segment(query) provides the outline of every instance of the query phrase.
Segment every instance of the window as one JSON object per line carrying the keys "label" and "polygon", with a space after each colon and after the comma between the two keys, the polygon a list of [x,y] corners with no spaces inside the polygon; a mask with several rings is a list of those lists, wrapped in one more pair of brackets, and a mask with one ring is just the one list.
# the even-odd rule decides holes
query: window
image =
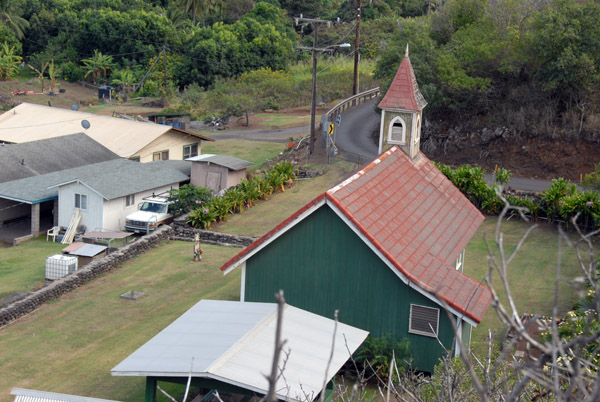
{"label": "window", "polygon": [[411,304],[410,309],[410,314],[409,333],[417,334],[434,337],[437,336],[439,319],[439,309]]}
{"label": "window", "polygon": [[390,130],[388,136],[388,142],[396,144],[405,144],[406,140],[406,126],[404,120],[400,117],[395,117],[390,124]]}
{"label": "window", "polygon": [[194,157],[198,155],[198,145],[196,142],[195,144],[185,145],[183,148],[183,158],[184,160],[188,158]]}
{"label": "window", "polygon": [[137,162],[140,162],[140,156],[133,156],[135,157],[130,157],[129,160]]}
{"label": "window", "polygon": [[83,209],[83,210],[87,209],[87,195],[86,195],[75,193],[75,208]]}
{"label": "window", "polygon": [[153,155],[153,161],[160,160],[168,160],[169,158],[169,151],[167,150],[163,150],[165,151],[154,152]]}
{"label": "window", "polygon": [[126,206],[130,206],[134,204],[135,202],[135,194],[131,194],[126,196]]}

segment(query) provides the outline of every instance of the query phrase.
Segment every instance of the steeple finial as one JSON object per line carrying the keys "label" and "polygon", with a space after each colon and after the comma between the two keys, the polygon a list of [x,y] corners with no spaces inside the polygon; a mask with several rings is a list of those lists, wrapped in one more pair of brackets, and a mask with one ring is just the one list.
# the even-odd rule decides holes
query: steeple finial
{"label": "steeple finial", "polygon": [[408,58],[409,56],[409,46],[408,42],[406,46],[405,57]]}

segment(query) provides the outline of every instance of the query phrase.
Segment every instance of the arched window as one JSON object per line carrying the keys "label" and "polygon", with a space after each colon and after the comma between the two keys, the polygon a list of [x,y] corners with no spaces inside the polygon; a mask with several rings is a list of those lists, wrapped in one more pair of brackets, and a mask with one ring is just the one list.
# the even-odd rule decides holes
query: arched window
{"label": "arched window", "polygon": [[395,144],[405,144],[406,140],[406,125],[404,121],[401,117],[397,116],[390,123],[388,133],[388,142]]}

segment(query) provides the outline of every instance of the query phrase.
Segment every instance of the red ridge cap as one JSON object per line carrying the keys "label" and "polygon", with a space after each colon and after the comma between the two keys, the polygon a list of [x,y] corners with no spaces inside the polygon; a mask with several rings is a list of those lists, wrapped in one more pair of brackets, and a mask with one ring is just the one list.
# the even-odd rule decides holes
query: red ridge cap
{"label": "red ridge cap", "polygon": [[304,212],[324,199],[326,193],[322,193],[290,216],[264,235],[245,248],[239,253],[225,263],[219,268],[221,271],[225,271],[227,268],[243,258],[246,255],[263,243],[268,239],[278,232],[287,225],[294,220]]}

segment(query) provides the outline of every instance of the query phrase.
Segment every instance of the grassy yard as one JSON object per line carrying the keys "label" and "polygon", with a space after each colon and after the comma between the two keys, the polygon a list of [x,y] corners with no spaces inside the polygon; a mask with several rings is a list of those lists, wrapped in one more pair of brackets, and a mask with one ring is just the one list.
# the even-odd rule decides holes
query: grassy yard
{"label": "grassy yard", "polygon": [[[543,224],[534,230],[509,267],[508,276],[510,288],[520,314],[527,313],[542,315],[551,315],[554,292],[554,282],[557,257],[558,234],[555,225]],[[498,258],[498,249],[493,245],[495,228],[497,220],[495,217],[487,217],[475,236],[467,246],[464,273],[481,282],[488,271],[488,250],[486,244],[490,244],[494,256]],[[499,335],[503,335],[501,325],[494,309],[490,307],[480,325],[472,331],[472,347],[479,353],[487,353],[487,347],[484,343],[490,329]],[[506,253],[512,252],[519,240],[528,228],[528,224],[517,221],[502,222],[502,229]],[[575,250],[564,248],[561,260],[561,278],[570,279],[582,274],[578,268]],[[570,285],[562,281],[559,286],[559,314],[563,315],[570,310],[576,299],[576,294]],[[492,276],[492,282],[502,301],[506,303],[506,295],[498,275],[495,272]]]}
{"label": "grassy yard", "polygon": [[60,254],[65,245],[58,242],[54,243],[52,241],[46,242],[46,237],[42,236],[34,240],[25,242],[16,247],[12,247],[2,248],[0,252],[0,300],[10,294],[18,292],[28,292],[33,290],[37,286],[43,283],[45,278],[45,263],[46,257],[56,254]]}
{"label": "grassy yard", "polygon": [[268,129],[278,129],[301,126],[310,124],[310,115],[293,115],[273,113],[258,113],[252,117],[259,120],[261,125]]}
{"label": "grassy yard", "polygon": [[[0,330],[0,402],[13,400],[9,395],[11,387],[21,387],[126,401],[143,401],[144,386],[142,378],[110,376],[110,369],[156,334],[202,298],[234,300],[239,297],[240,270],[224,277],[217,268],[241,249],[205,245],[202,263],[192,262],[192,242],[173,242],[164,244],[117,269],[58,299],[43,306],[31,314]],[[120,299],[119,295],[133,289],[145,292],[145,296],[135,301]]]}
{"label": "grassy yard", "polygon": [[316,178],[296,182],[293,187],[289,188],[284,192],[275,193],[268,201],[260,201],[253,207],[246,210],[241,214],[231,215],[226,222],[213,225],[213,230],[223,232],[258,237],[267,232],[317,196],[338,183],[351,172],[343,169],[331,169],[325,174]]}
{"label": "grassy yard", "polygon": [[251,162],[255,165],[248,167],[249,171],[260,167],[262,164],[276,156],[284,150],[284,145],[280,143],[267,142],[261,141],[257,141],[235,140],[232,139],[228,140],[219,140],[213,143],[208,143],[202,146],[202,154],[224,154],[234,156]]}

